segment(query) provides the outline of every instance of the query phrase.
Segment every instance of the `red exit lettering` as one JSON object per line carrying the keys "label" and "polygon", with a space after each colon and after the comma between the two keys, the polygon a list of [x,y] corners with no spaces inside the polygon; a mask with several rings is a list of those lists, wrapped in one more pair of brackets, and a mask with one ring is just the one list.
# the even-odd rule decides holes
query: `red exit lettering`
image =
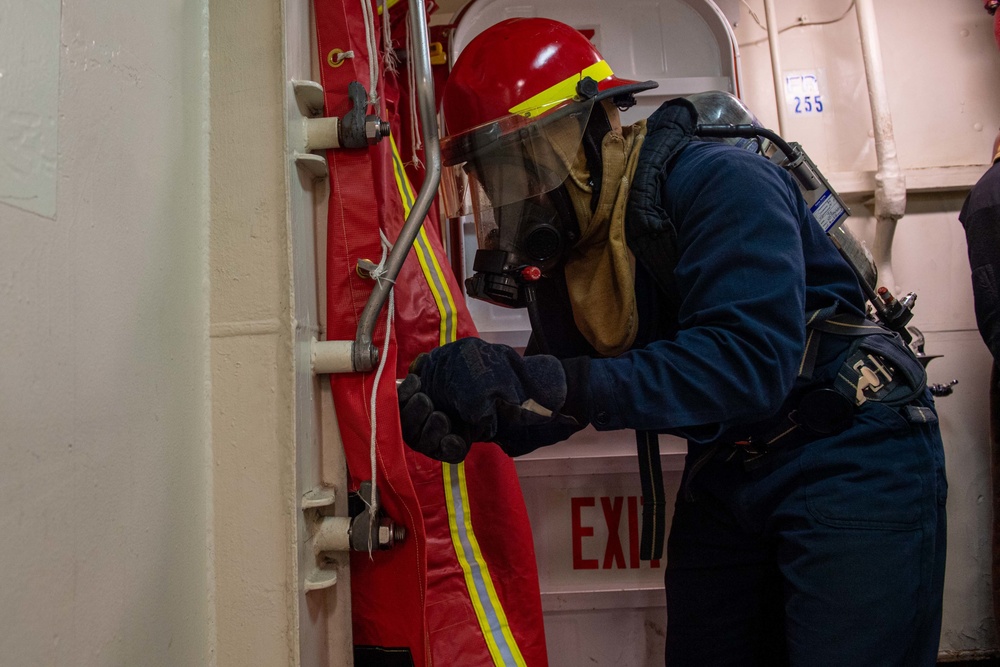
{"label": "red exit lettering", "polygon": [[[607,531],[607,537],[602,558],[584,558],[584,538],[595,539],[595,527],[584,523],[584,509],[597,507],[597,497],[571,497],[571,527],[573,570],[615,569],[638,569],[642,565],[639,556],[639,514],[638,509],[641,499],[635,496],[623,497],[600,497],[601,512]],[[628,560],[621,539],[620,527],[623,513],[626,508],[626,526],[628,541]],[[651,560],[650,568],[660,568],[660,560]]]}

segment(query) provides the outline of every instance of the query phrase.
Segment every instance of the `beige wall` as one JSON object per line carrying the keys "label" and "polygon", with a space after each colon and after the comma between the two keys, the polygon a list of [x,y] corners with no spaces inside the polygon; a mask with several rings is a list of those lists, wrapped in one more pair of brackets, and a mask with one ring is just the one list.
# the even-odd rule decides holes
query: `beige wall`
{"label": "beige wall", "polygon": [[206,3],[199,0],[93,0],[78,2],[1,0],[0,9],[0,335],[0,663],[7,665],[211,665],[214,635],[210,552],[208,316],[207,49]]}
{"label": "beige wall", "polygon": [[296,566],[296,518],[298,511],[295,487],[293,335],[290,251],[286,196],[282,3],[262,0],[210,0],[211,88],[211,314],[213,478],[218,665],[297,665],[298,648],[296,614],[299,587]]}
{"label": "beige wall", "polygon": [[[304,605],[297,567],[300,514],[296,484],[292,293],[286,162],[283,3],[206,0],[71,3],[0,0],[0,341],[0,535],[0,663],[23,665],[285,665],[299,662],[298,607]],[[295,14],[308,52],[308,1],[300,1]]]}

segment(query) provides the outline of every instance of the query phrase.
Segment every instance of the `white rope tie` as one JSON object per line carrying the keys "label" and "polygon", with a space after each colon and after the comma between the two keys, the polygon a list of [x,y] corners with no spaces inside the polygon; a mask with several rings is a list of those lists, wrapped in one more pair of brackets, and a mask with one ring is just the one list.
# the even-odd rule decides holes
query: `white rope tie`
{"label": "white rope tie", "polygon": [[[370,402],[371,435],[370,442],[371,490],[372,502],[376,498],[377,486],[376,460],[377,426],[376,412],[377,408],[376,399],[381,378],[388,356],[389,346],[394,318],[394,287],[390,285],[387,309],[386,324],[386,331],[378,368],[375,375]],[[385,264],[392,245],[382,230],[379,230],[382,249],[382,254],[379,264],[369,272],[371,276],[380,286],[383,280],[387,280]],[[378,529],[377,520],[377,513],[368,501],[364,499],[369,508],[370,522],[368,551],[371,558],[375,548],[373,537]]]}
{"label": "white rope tie", "polygon": [[418,169],[422,169],[423,165],[418,153],[422,148],[420,121],[417,109],[418,92],[416,88],[416,56],[413,52],[413,39],[410,28],[410,21],[407,21],[407,43],[411,53],[407,59],[407,76],[409,92],[410,129],[411,137],[411,159],[409,163]]}
{"label": "white rope tie", "polygon": [[365,34],[368,57],[370,84],[369,91],[369,102],[376,110],[379,101],[377,89],[378,79],[378,54],[375,31],[375,21],[374,14],[370,0],[361,0],[366,29]]}
{"label": "white rope tie", "polygon": [[388,0],[380,0],[380,4],[382,11],[381,16],[383,35],[383,41],[385,52],[383,59],[383,63],[386,70],[394,75],[398,74],[398,65],[399,61],[393,46],[391,34],[391,23],[389,13]]}

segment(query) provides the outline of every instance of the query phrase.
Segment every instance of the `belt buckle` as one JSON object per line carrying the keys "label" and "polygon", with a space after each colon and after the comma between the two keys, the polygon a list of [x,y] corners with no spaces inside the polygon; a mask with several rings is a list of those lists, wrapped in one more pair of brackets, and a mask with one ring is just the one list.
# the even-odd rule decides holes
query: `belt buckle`
{"label": "belt buckle", "polygon": [[854,390],[854,402],[856,406],[861,406],[869,400],[879,401],[898,385],[895,367],[880,354],[862,350],[852,355],[845,364],[853,376],[844,377]]}

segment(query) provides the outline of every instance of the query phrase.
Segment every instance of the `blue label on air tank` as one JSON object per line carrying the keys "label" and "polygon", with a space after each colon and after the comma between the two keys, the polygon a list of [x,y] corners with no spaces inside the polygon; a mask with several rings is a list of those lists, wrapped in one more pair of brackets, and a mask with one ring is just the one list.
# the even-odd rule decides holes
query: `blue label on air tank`
{"label": "blue label on air tank", "polygon": [[825,233],[829,233],[846,215],[846,211],[832,194],[829,189],[809,208]]}

